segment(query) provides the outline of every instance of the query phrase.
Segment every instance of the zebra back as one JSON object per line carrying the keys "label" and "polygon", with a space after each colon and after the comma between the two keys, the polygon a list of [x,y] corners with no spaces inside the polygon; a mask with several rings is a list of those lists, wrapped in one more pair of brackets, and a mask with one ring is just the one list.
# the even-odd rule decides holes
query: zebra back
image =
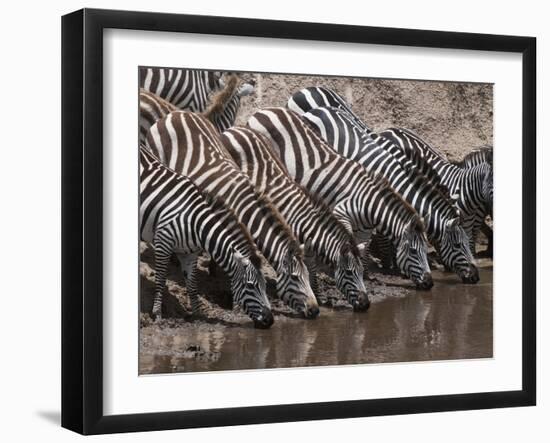
{"label": "zebra back", "polygon": [[203,112],[206,108],[208,104],[208,98],[211,93],[223,86],[222,76],[221,72],[213,71],[183,69],[161,68],[141,67],[139,70],[139,83],[140,87],[162,98],[182,110],[186,109],[195,112]]}
{"label": "zebra back", "polygon": [[432,179],[426,178],[418,168],[411,167],[389,152],[386,139],[374,136],[375,134],[363,131],[355,125],[355,121],[349,113],[335,108],[318,107],[301,116],[319,130],[322,137],[330,147],[343,156],[358,163],[368,171],[384,177],[398,194],[402,196],[421,215],[426,217],[430,216],[426,227],[428,236],[433,240],[440,242],[446,222],[456,218],[457,214],[450,201],[440,192],[440,188],[433,185]]}
{"label": "zebra back", "polygon": [[[429,162],[425,161],[420,155],[407,157],[395,146],[388,140],[376,133],[359,117],[355,113],[349,105],[341,96],[331,89],[323,87],[309,87],[301,90],[291,96],[287,103],[287,107],[301,115],[309,112],[317,108],[331,108],[346,114],[348,119],[354,127],[365,134],[365,138],[372,143],[377,143],[381,145],[401,162],[404,169],[414,174],[416,173],[422,175],[441,191],[444,194],[448,193],[448,189],[442,185],[437,172],[433,170]],[[320,131],[318,125],[312,125],[315,131]]]}
{"label": "zebra back", "polygon": [[147,133],[150,127],[158,120],[169,113],[178,110],[175,106],[153,93],[141,88],[140,87],[139,98],[139,140],[141,144],[145,143]]}

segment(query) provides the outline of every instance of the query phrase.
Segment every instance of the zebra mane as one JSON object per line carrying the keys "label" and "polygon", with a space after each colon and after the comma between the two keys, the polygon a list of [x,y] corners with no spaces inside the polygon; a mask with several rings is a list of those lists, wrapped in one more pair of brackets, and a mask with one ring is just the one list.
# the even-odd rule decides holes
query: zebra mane
{"label": "zebra mane", "polygon": [[347,249],[355,255],[359,254],[356,242],[352,233],[349,232],[335,216],[331,208],[322,200],[316,195],[312,193],[304,187],[297,183],[294,184],[302,191],[311,202],[317,217],[329,219],[329,223],[334,226],[338,234],[346,240],[346,250],[342,251],[347,253]]}
{"label": "zebra mane", "polygon": [[391,191],[395,195],[407,212],[407,214],[410,216],[408,220],[413,222],[415,227],[418,231],[425,232],[426,227],[422,217],[418,213],[414,207],[409,203],[397,192],[395,190],[389,181],[381,174],[368,171],[365,169],[366,174],[370,176],[373,180],[375,184],[380,190],[384,190]]}
{"label": "zebra mane", "polygon": [[258,203],[263,215],[267,217],[271,225],[276,227],[285,234],[288,242],[289,252],[293,255],[295,255],[300,258],[304,258],[303,252],[290,227],[273,204],[271,200],[265,194],[261,194],[255,190],[254,190]]}
{"label": "zebra mane", "polygon": [[484,162],[490,164],[492,167],[493,157],[493,147],[490,145],[483,145],[473,150],[464,156],[463,159],[452,163],[459,168],[467,168],[478,163],[482,163]]}
{"label": "zebra mane", "polygon": [[210,209],[214,212],[228,215],[238,228],[246,242],[246,246],[248,250],[249,259],[254,266],[259,269],[261,266],[262,261],[254,241],[246,226],[239,220],[234,210],[225,203],[224,199],[206,192],[202,192],[206,202]]}
{"label": "zebra mane", "polygon": [[[413,163],[414,168],[410,169],[406,169],[408,176],[412,179],[418,176],[429,183],[439,191],[446,199],[450,199],[450,192],[447,186],[443,184],[439,175],[433,167],[428,159],[420,154],[417,150],[411,149],[413,150],[405,150],[406,157]],[[392,136],[383,135],[388,131],[391,131],[407,133],[416,138],[423,141],[428,147],[428,143],[425,142],[412,131],[404,128],[390,128],[378,134],[380,136],[394,142]]]}
{"label": "zebra mane", "polygon": [[212,101],[208,108],[201,114],[211,121],[216,114],[221,114],[228,103],[234,95],[237,89],[238,79],[235,74],[231,74],[228,79],[228,80],[223,89],[212,97]]}

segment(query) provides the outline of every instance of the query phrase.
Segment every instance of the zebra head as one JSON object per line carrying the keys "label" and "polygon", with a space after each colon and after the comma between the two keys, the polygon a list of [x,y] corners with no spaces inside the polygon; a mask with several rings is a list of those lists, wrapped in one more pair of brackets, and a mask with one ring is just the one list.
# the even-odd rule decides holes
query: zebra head
{"label": "zebra head", "polygon": [[244,256],[240,252],[236,251],[233,255],[234,261],[234,270],[231,281],[231,289],[234,296],[234,301],[242,307],[245,312],[253,321],[256,328],[266,329],[270,327],[274,321],[269,301],[266,294],[266,282],[264,277],[260,270],[260,259],[256,256],[250,259]]}
{"label": "zebra head", "polygon": [[370,307],[370,302],[363,279],[363,265],[361,259],[361,253],[365,246],[363,244],[357,247],[344,247],[340,253],[335,271],[335,279],[337,287],[346,297],[348,301],[353,307],[354,311],[365,311]]}
{"label": "zebra head", "polygon": [[427,256],[427,241],[424,228],[425,222],[423,219],[415,216],[410,221],[399,238],[396,247],[396,261],[399,268],[402,272],[416,284],[417,288],[427,290],[433,286],[433,282]]}
{"label": "zebra head", "polygon": [[469,244],[469,238],[466,232],[461,225],[459,215],[456,218],[446,221],[439,249],[440,256],[445,267],[457,273],[464,283],[477,283],[479,280],[479,273],[475,264],[474,259]]}
{"label": "zebra head", "polygon": [[310,285],[309,272],[303,260],[304,245],[301,245],[299,251],[293,251],[291,248],[282,261],[282,269],[279,270],[276,285],[277,294],[284,302],[294,310],[302,314],[305,318],[312,319],[316,318],[320,313],[318,304],[316,298]]}

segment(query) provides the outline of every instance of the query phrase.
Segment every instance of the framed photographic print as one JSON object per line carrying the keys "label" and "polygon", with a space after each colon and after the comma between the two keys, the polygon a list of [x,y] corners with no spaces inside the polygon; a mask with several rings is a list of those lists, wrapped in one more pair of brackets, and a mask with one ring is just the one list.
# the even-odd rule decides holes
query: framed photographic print
{"label": "framed photographic print", "polygon": [[63,163],[62,426],[84,434],[92,434],[535,405],[536,397],[536,284],[535,72],[536,44],[535,38],[216,17],[83,9],[62,17],[62,159]]}

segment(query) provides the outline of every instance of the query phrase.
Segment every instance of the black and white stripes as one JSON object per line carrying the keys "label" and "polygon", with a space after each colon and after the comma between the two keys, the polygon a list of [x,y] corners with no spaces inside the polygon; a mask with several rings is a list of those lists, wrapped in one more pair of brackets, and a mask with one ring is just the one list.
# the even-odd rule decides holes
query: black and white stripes
{"label": "black and white stripes", "polygon": [[144,147],[140,147],[140,235],[142,240],[152,243],[155,251],[155,298],[153,308],[153,315],[161,317],[162,293],[166,279],[166,271],[172,253],[176,254],[180,262],[186,281],[194,312],[200,311],[195,278],[197,254],[202,250],[207,251],[229,276],[235,303],[240,305],[252,319],[257,327],[268,328],[273,322],[270,305],[265,292],[265,280],[260,270],[260,260],[256,252],[255,247],[246,230],[237,219],[234,213],[219,200],[206,199],[189,179],[175,173],[164,166]]}

